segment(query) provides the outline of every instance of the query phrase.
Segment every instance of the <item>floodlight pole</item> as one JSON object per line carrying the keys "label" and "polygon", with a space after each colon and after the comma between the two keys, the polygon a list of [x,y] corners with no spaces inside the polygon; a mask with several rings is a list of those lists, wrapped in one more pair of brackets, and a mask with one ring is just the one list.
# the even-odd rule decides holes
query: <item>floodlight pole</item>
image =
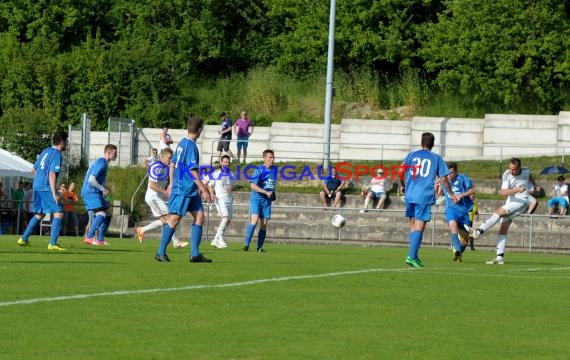
{"label": "floodlight pole", "polygon": [[329,167],[330,157],[331,120],[332,109],[333,87],[334,51],[335,14],[336,0],[330,0],[329,34],[327,66],[326,89],[325,109],[324,126],[324,133],[323,137],[324,149],[323,167],[326,171]]}

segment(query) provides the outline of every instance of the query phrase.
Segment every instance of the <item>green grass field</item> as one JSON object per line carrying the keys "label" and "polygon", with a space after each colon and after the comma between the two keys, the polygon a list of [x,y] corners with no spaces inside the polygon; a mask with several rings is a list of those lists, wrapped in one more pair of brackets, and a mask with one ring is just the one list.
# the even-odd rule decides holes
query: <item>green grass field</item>
{"label": "green grass field", "polygon": [[570,257],[566,255],[508,253],[505,266],[484,265],[494,255],[487,251],[466,251],[463,263],[453,263],[451,251],[426,247],[419,252],[427,268],[416,270],[405,267],[406,248],[399,248],[266,244],[267,253],[242,252],[236,242],[223,250],[213,249],[206,243],[202,245],[204,254],[215,261],[209,265],[188,263],[188,250],[169,249],[172,263],[158,263],[153,258],[158,241],[148,241],[141,245],[134,239],[110,239],[111,247],[88,247],[78,238],[63,237],[60,242],[70,250],[63,253],[48,253],[46,237],[31,237],[32,248],[18,248],[15,236],[1,236],[0,241],[0,336],[1,342],[0,359],[388,359],[567,359],[570,348],[568,325],[570,321]]}

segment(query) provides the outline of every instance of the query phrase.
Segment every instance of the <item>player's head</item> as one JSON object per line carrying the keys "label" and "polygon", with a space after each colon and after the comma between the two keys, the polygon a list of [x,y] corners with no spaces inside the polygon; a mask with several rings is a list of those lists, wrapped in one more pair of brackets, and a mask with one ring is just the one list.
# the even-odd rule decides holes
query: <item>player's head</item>
{"label": "player's head", "polygon": [[421,144],[422,148],[425,148],[430,150],[434,147],[435,141],[435,136],[430,132],[426,132],[422,134],[421,140]]}
{"label": "player's head", "polygon": [[52,145],[60,148],[60,151],[65,151],[67,147],[68,143],[68,134],[65,132],[56,132],[53,136],[52,141]]}
{"label": "player's head", "polygon": [[165,164],[169,165],[173,155],[173,150],[169,148],[165,148],[161,150],[160,155],[160,161]]}
{"label": "player's head", "polygon": [[111,144],[107,144],[104,149],[104,156],[107,161],[112,161],[116,160],[117,154],[117,148],[115,145]]}
{"label": "player's head", "polygon": [[563,184],[565,180],[564,176],[560,175],[557,179],[557,181],[561,184]]}
{"label": "player's head", "polygon": [[457,175],[458,170],[458,166],[456,162],[448,162],[447,165],[448,165],[449,173],[448,178],[451,180],[455,179],[455,178]]}
{"label": "player's head", "polygon": [[270,149],[266,149],[263,153],[263,156],[264,164],[267,168],[267,166],[272,166],[274,162],[274,151]]}
{"label": "player's head", "polygon": [[229,166],[231,161],[230,156],[229,156],[225,154],[221,156],[220,161],[220,168],[228,167]]}
{"label": "player's head", "polygon": [[156,156],[158,155],[158,151],[157,148],[152,148],[151,153],[152,156]]}
{"label": "player's head", "polygon": [[518,158],[514,157],[510,159],[509,165],[509,169],[510,173],[514,176],[519,175],[521,171],[521,160]]}
{"label": "player's head", "polygon": [[203,120],[198,117],[194,116],[189,118],[187,125],[187,130],[189,134],[194,134],[199,136],[203,128]]}

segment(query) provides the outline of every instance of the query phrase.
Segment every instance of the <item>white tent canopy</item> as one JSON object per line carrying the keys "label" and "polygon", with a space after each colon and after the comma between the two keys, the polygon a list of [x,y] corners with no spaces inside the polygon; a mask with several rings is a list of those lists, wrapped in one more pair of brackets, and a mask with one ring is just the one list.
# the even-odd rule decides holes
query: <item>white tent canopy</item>
{"label": "white tent canopy", "polygon": [[28,178],[32,178],[34,177],[32,172],[33,164],[16,155],[9,152],[3,149],[0,149],[0,177],[17,177],[19,176]]}

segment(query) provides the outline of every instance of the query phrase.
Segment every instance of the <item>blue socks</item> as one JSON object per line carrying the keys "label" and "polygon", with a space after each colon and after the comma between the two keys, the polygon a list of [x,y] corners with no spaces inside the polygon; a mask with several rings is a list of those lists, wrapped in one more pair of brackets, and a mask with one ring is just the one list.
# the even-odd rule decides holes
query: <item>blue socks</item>
{"label": "blue socks", "polygon": [[418,255],[419,249],[421,245],[423,234],[423,232],[415,231],[411,231],[413,232],[409,232],[409,252],[408,256],[412,259],[418,259]]}
{"label": "blue socks", "polygon": [[247,228],[246,231],[244,242],[244,245],[248,247],[249,247],[255,229],[255,225],[249,223]]}
{"label": "blue socks", "polygon": [[28,241],[29,236],[33,233],[37,225],[40,221],[36,216],[33,216],[28,225],[23,235],[22,234],[22,238],[24,241]]}
{"label": "blue socks", "polygon": [[192,257],[199,256],[200,254],[199,247],[201,242],[202,232],[202,226],[200,225],[194,224],[192,225],[191,234],[191,255]]}
{"label": "blue socks", "polygon": [[451,236],[451,242],[455,251],[460,251],[461,246],[459,238],[458,233],[452,233]]}
{"label": "blue socks", "polygon": [[258,233],[258,244],[257,248],[260,249],[263,247],[264,242],[266,235],[266,229],[261,227]]}
{"label": "blue socks", "polygon": [[[170,242],[173,234],[174,234],[175,230],[175,228],[171,228],[167,222],[163,227],[161,240],[157,253],[158,256],[162,256],[166,254],[166,249]],[[192,244],[194,242],[193,238],[192,240]]]}
{"label": "blue socks", "polygon": [[89,239],[93,238],[96,230],[100,227],[101,223],[105,221],[105,216],[97,215],[99,216],[95,216],[95,217],[92,224],[90,224],[89,230],[87,236],[88,240]]}
{"label": "blue socks", "polygon": [[52,213],[51,228],[50,245],[56,245],[58,239],[62,224],[62,219],[55,217],[54,218]]}

